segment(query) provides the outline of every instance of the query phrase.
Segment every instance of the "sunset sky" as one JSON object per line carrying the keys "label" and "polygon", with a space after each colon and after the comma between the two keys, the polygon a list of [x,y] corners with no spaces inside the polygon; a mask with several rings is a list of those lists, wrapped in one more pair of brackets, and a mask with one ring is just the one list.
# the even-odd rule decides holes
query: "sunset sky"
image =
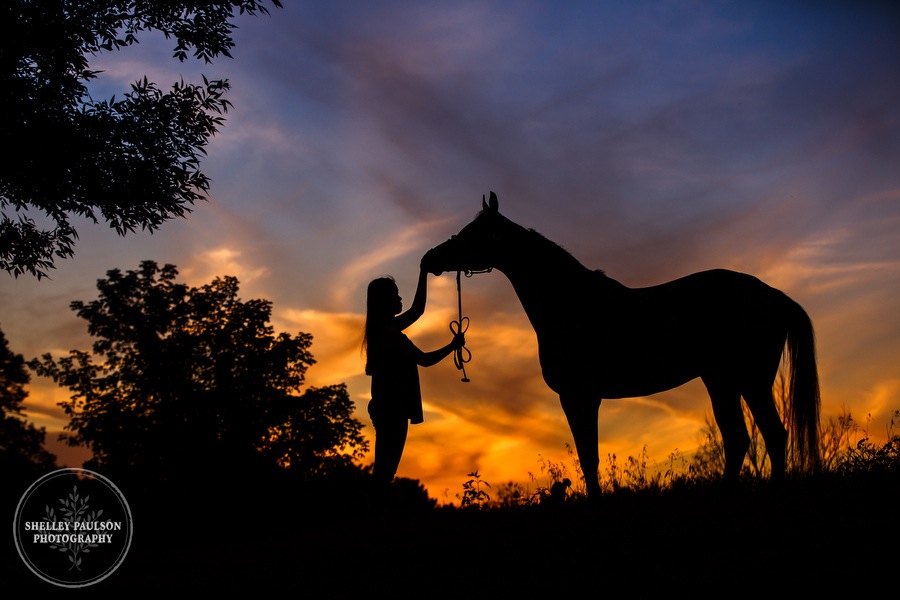
{"label": "sunset sky", "polygon": [[[97,298],[96,281],[112,268],[135,269],[144,258],[177,265],[184,281],[196,286],[228,274],[240,279],[242,299],[271,299],[275,331],[312,333],[316,364],[307,374],[311,386],[346,382],[368,437],[374,435],[365,409],[370,393],[360,348],[367,282],[386,273],[396,277],[406,307],[412,300],[421,254],[454,234],[477,214],[483,193],[497,192],[502,214],[564,246],[583,263],[629,286],[648,286],[708,268],[725,267],[754,274],[802,303],[816,324],[825,421],[847,410],[878,439],[900,404],[900,19],[887,2],[384,2],[287,2],[268,17],[239,19],[234,57],[207,65],[170,59],[173,42],[145,34],[139,47],[97,57],[90,67],[105,70],[92,90],[96,99],[122,94],[143,74],[166,89],[178,79],[229,78],[234,108],[209,148],[203,171],[213,179],[209,200],[156,233],[119,237],[104,225],[80,224],[75,259],[60,261],[49,279],[0,277],[0,324],[14,352],[30,357],[91,347],[85,323],[68,308],[71,301]],[[506,277],[496,272],[462,280],[463,308],[471,323],[466,342],[473,355],[466,385],[450,359],[421,372],[426,422],[412,427],[398,475],[421,480],[435,499],[452,501],[473,469],[493,485],[540,476],[541,460],[566,463],[571,437],[557,398],[541,380],[535,337]],[[622,460],[646,447],[650,458],[662,464],[674,450],[691,457],[711,410],[703,385],[697,381],[662,395],[603,402],[599,419],[601,472],[613,452]],[[430,277],[427,314],[406,333],[425,351],[447,343],[457,310],[455,276]],[[28,404],[30,418],[45,428],[62,465],[79,466],[81,459],[54,442],[66,419],[57,404],[68,392],[34,376]]]}

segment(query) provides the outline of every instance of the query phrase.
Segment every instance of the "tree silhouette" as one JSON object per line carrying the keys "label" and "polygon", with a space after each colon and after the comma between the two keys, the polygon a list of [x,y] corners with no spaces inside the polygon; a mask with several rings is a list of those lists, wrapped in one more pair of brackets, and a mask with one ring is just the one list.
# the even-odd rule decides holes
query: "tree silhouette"
{"label": "tree silhouette", "polygon": [[203,81],[202,85],[178,82],[165,94],[145,77],[136,81],[121,100],[93,101],[85,85],[99,73],[89,69],[89,56],[138,43],[138,33],[155,30],[176,41],[174,56],[184,62],[189,52],[208,63],[220,55],[230,56],[234,13],[268,13],[263,0],[151,2],[128,0],[6,0],[0,4],[0,147],[9,150],[0,164],[0,268],[16,276],[26,272],[41,278],[54,266],[54,259],[72,257],[77,233],[69,218],[75,216],[105,222],[122,236],[139,228],[153,231],[170,218],[184,215],[208,191],[209,179],[199,169],[199,160],[210,137],[215,134],[230,103],[222,97],[229,87],[228,80]]}
{"label": "tree silhouette", "polygon": [[123,478],[148,478],[155,481],[183,481],[196,478],[198,473],[261,472],[280,466],[304,477],[349,467],[367,451],[361,423],[351,417],[353,407],[343,384],[300,391],[307,368],[315,362],[309,350],[312,339],[309,334],[275,334],[270,324],[271,302],[264,300],[240,301],[236,277],[223,277],[196,288],[176,282],[177,268],[145,260],[135,271],[110,270],[97,284],[100,298],[88,303],[77,301],[71,304],[94,338],[93,355],[103,360],[97,364],[89,352],[74,350],[58,361],[48,354],[29,363],[34,369],[72,391],[71,399],[61,404],[70,417],[68,443],[90,447],[94,458],[86,465]]}
{"label": "tree silhouette", "polygon": [[12,352],[4,333],[0,329],[0,471],[7,479],[24,480],[53,469],[56,465],[56,457],[42,447],[46,435],[45,428],[39,428],[25,419],[23,412],[23,403],[28,396],[25,386],[29,383],[30,379],[23,356]]}

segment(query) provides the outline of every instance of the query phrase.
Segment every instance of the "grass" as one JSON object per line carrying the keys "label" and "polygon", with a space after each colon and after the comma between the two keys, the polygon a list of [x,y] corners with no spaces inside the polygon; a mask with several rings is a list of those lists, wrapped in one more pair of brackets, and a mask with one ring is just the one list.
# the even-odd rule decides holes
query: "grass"
{"label": "grass", "polygon": [[[826,423],[821,433],[822,470],[816,474],[806,475],[795,472],[788,477],[794,481],[843,483],[847,485],[860,485],[863,480],[896,480],[900,475],[900,410],[896,410],[886,426],[886,442],[879,443],[872,440],[870,429],[873,421],[869,414],[862,425],[847,411]],[[621,463],[615,454],[607,454],[604,470],[598,474],[604,497],[617,495],[658,495],[670,492],[684,493],[692,489],[696,492],[718,488],[723,459],[721,440],[713,424],[708,424],[707,439],[690,460],[677,450],[671,453],[662,465],[649,458],[646,445],[638,456],[629,456]],[[551,461],[539,455],[539,473],[528,472],[530,486],[509,482],[499,486],[493,499],[485,490],[492,487],[476,470],[468,474],[461,494],[457,495],[461,509],[500,510],[563,502],[574,503],[587,501],[584,478],[579,461],[571,446],[566,444],[568,463]],[[752,440],[750,453],[742,471],[739,487],[747,490],[767,486],[768,468],[762,441]]]}
{"label": "grass", "polygon": [[[736,487],[724,488],[711,471],[717,455],[715,436],[691,459],[675,451],[660,465],[643,453],[623,460],[609,454],[601,475],[603,493],[599,501],[587,501],[577,458],[570,447],[565,462],[541,459],[528,484],[491,485],[477,469],[465,474],[457,505],[439,505],[416,480],[398,479],[389,505],[374,504],[364,481],[331,482],[323,487],[248,488],[237,478],[195,498],[146,496],[132,500],[135,523],[134,543],[120,570],[100,584],[66,595],[121,598],[139,589],[146,594],[196,593],[250,597],[289,595],[304,598],[348,598],[388,596],[394,598],[548,598],[619,595],[634,598],[658,598],[684,595],[694,598],[751,598],[793,595],[835,597],[879,596],[879,589],[896,589],[897,546],[900,541],[900,414],[896,412],[884,443],[872,442],[869,418],[859,424],[848,413],[825,426],[826,468],[816,475],[790,474],[782,487],[771,486],[763,470],[747,467]],[[6,592],[55,592],[28,572],[10,547],[2,558]]]}

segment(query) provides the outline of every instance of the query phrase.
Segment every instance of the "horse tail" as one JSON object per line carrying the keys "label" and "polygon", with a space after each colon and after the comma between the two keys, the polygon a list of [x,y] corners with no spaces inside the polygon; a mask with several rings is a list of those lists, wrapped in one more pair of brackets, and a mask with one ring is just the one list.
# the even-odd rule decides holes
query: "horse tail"
{"label": "horse tail", "polygon": [[819,420],[821,399],[816,354],[814,329],[810,318],[804,309],[794,301],[789,299],[790,305],[786,339],[787,353],[790,361],[789,372],[788,405],[791,417],[792,438],[797,457],[802,468],[813,471],[819,470],[821,462],[819,444]]}

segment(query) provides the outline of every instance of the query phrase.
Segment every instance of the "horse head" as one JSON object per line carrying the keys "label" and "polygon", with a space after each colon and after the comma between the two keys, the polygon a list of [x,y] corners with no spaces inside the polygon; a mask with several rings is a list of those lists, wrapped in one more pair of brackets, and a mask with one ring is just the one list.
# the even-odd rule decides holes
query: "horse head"
{"label": "horse head", "polygon": [[494,268],[499,247],[500,229],[503,219],[498,210],[498,201],[495,193],[491,191],[489,201],[485,200],[483,195],[482,210],[474,220],[445,242],[429,250],[423,259],[423,263],[428,271],[436,275],[450,271],[462,271],[468,274],[476,272],[486,272]]}

